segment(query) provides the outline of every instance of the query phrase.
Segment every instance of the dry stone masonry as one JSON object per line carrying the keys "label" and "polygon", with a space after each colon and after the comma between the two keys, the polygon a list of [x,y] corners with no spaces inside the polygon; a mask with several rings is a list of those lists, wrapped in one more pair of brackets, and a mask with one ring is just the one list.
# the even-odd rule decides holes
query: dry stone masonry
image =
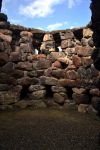
{"label": "dry stone masonry", "polygon": [[[32,108],[43,107],[43,108],[50,107],[58,107],[67,108],[71,106],[78,106],[78,112],[87,112],[93,106],[96,111],[100,110],[99,104],[100,100],[100,73],[95,67],[92,60],[91,56],[95,48],[92,36],[93,36],[93,31],[88,27],[76,29],[48,32],[32,29],[28,29],[20,26],[10,25],[5,14],[0,14],[0,110],[21,108],[32,107]],[[37,49],[39,54],[35,54],[35,49]],[[60,53],[58,47],[58,46],[62,47]]]}

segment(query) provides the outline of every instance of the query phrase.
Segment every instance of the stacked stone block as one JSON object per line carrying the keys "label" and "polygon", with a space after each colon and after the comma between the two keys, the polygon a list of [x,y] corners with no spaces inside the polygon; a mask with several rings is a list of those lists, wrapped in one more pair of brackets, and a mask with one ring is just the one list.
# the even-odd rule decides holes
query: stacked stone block
{"label": "stacked stone block", "polygon": [[44,35],[42,44],[40,48],[41,52],[46,54],[47,53],[48,54],[50,52],[55,51],[55,42],[52,34],[48,33]]}

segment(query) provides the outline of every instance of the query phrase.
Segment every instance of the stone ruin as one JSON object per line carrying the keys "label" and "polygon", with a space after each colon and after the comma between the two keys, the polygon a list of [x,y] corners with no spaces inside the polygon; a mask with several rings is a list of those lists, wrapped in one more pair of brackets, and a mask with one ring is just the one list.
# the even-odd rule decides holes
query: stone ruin
{"label": "stone ruin", "polygon": [[[52,107],[56,108],[61,107],[66,109],[73,106],[78,109],[79,112],[86,112],[90,109],[100,112],[100,73],[95,67],[93,61],[91,57],[96,47],[93,38],[93,32],[90,27],[78,28],[70,30],[66,30],[47,32],[35,29],[31,29],[25,28],[21,26],[11,25],[9,23],[6,15],[1,13],[0,16],[0,110],[22,108],[21,109],[29,107],[36,108],[41,108]],[[37,49],[38,53],[35,53]]]}

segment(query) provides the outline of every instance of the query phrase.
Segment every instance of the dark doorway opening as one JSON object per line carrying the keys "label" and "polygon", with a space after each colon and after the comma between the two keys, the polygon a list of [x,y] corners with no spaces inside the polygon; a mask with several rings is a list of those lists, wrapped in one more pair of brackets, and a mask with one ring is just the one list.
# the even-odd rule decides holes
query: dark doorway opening
{"label": "dark doorway opening", "polygon": [[29,92],[28,88],[30,87],[27,86],[23,86],[20,94],[20,98],[21,100],[24,99],[28,99],[29,97]]}

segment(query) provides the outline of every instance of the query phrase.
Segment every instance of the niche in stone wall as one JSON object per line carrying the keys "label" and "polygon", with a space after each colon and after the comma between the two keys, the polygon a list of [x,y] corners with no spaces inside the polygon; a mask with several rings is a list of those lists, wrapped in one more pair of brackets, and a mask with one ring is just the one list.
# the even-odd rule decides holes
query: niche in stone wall
{"label": "niche in stone wall", "polygon": [[61,48],[61,40],[60,33],[53,33],[53,37],[55,42],[55,47],[57,52],[61,52],[62,51]]}
{"label": "niche in stone wall", "polygon": [[46,98],[53,98],[53,93],[51,87],[53,86],[49,85],[45,85],[46,89]]}
{"label": "niche in stone wall", "polygon": [[23,86],[21,91],[20,94],[20,100],[24,99],[28,99],[29,97],[29,89],[28,91],[29,87],[27,86]]}
{"label": "niche in stone wall", "polygon": [[79,28],[81,29],[77,29],[73,30],[73,32],[75,36],[75,38],[79,40],[80,42],[83,37],[83,28]]}
{"label": "niche in stone wall", "polygon": [[68,86],[66,87],[68,99],[70,100],[74,99],[72,98],[73,92],[73,91],[71,87]]}

